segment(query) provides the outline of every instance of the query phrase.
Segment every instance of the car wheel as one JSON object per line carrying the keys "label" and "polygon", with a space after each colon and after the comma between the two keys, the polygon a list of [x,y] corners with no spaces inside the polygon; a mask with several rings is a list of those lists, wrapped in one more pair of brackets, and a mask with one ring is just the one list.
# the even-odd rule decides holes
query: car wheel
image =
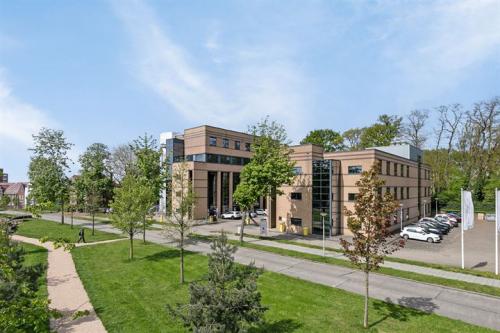
{"label": "car wheel", "polygon": [[428,243],[432,243],[435,241],[433,239],[429,237],[428,239],[427,237],[427,241]]}
{"label": "car wheel", "polygon": [[407,240],[409,239],[409,236],[405,234],[403,237],[406,241]]}

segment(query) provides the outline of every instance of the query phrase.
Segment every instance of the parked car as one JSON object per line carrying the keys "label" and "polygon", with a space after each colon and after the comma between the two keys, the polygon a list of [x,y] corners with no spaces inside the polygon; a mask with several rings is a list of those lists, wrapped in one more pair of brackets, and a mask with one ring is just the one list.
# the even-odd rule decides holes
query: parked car
{"label": "parked car", "polygon": [[490,222],[495,222],[496,220],[495,221],[496,217],[495,214],[491,214],[491,213],[489,214],[485,214],[485,221]]}
{"label": "parked car", "polygon": [[447,213],[448,216],[453,217],[457,220],[458,223],[461,223],[461,216],[458,214],[451,212]]}
{"label": "parked car", "polygon": [[409,239],[422,240],[429,242],[429,243],[440,242],[440,236],[432,233],[427,232],[424,228],[418,227],[405,227],[401,233],[400,232],[400,236],[407,240]]}
{"label": "parked car", "polygon": [[448,232],[446,232],[442,229],[440,229],[434,225],[429,222],[419,222],[415,225],[411,225],[408,227],[420,227],[424,229],[424,231],[438,235],[439,235],[441,240],[443,239],[443,235]]}
{"label": "parked car", "polygon": [[253,212],[248,213],[250,214],[250,217],[255,218],[257,217],[257,213]]}
{"label": "parked car", "polygon": [[456,219],[448,217],[446,214],[437,214],[434,218],[439,221],[442,222],[444,222],[448,224],[452,227],[456,227],[458,224],[456,220]]}
{"label": "parked car", "polygon": [[242,218],[242,216],[241,212],[237,211],[226,211],[220,216],[224,219],[238,219]]}
{"label": "parked car", "polygon": [[447,218],[453,222],[457,223],[458,222],[456,218],[455,217],[451,215],[446,213],[447,214],[438,214],[435,216],[442,216],[443,218]]}
{"label": "parked car", "polygon": [[256,209],[255,212],[257,215],[265,215],[263,216],[267,215],[265,210],[263,209]]}
{"label": "parked car", "polygon": [[437,226],[441,228],[447,232],[451,229],[451,227],[448,223],[436,220],[436,219],[428,217],[425,217],[421,219],[420,218],[419,222],[429,222],[433,223]]}

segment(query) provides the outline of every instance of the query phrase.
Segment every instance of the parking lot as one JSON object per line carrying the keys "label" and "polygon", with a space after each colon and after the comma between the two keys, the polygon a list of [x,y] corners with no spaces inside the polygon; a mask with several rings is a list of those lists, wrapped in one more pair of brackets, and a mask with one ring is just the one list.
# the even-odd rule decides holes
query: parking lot
{"label": "parking lot", "polygon": [[[405,247],[396,253],[396,257],[428,262],[459,266],[461,265],[461,226],[452,229],[448,235],[445,235],[443,240],[439,243],[430,244],[423,241],[412,240],[408,240]],[[464,232],[465,258],[465,266],[468,268],[473,268],[490,271],[494,271],[495,265],[495,223],[476,220],[474,228]]]}

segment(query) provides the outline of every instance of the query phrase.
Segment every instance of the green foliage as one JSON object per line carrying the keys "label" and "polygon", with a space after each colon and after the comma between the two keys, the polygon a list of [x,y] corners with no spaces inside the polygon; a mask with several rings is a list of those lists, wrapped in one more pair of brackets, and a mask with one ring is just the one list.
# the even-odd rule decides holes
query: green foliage
{"label": "green foliage", "polygon": [[0,197],[0,209],[6,209],[7,207],[10,202],[10,198],[8,196],[4,195]]}
{"label": "green foliage", "polygon": [[57,314],[48,308],[48,299],[37,294],[38,288],[38,280],[44,273],[45,268],[42,264],[32,265],[27,267],[23,265],[24,257],[24,251],[15,243],[10,240],[5,224],[0,225],[0,332],[49,332],[48,321]]}
{"label": "green foliage", "polygon": [[402,118],[397,116],[389,116],[384,114],[378,117],[378,122],[369,127],[365,128],[362,133],[360,137],[360,146],[364,148],[379,146],[387,146],[396,143],[401,136],[402,126]]}
{"label": "green foliage", "polygon": [[246,219],[247,214],[253,207],[256,202],[259,198],[259,193],[258,188],[256,188],[244,180],[238,184],[236,190],[233,194],[233,201],[239,205],[241,210],[245,213],[242,215],[241,224],[240,241],[242,244],[243,240],[244,230]]}
{"label": "green foliage", "polygon": [[257,278],[262,273],[251,264],[247,266],[239,266],[234,263],[234,254],[237,248],[229,244],[226,236],[223,232],[220,237],[214,240],[211,246],[212,252],[208,256],[208,272],[205,281],[191,283],[189,288],[190,296],[189,304],[183,306],[179,305],[176,309],[168,307],[170,313],[181,318],[187,327],[191,327],[194,332],[204,332],[208,333],[245,332],[248,327],[262,322],[266,308],[261,305],[261,296],[257,287]]}
{"label": "green foliage", "polygon": [[254,140],[252,146],[253,155],[250,162],[243,169],[241,173],[241,179],[254,189],[259,196],[274,196],[281,193],[280,187],[284,185],[288,185],[292,183],[295,176],[294,169],[295,164],[290,158],[291,151],[289,147],[286,132],[283,126],[266,118],[249,129],[254,136]]}
{"label": "green foliage", "polygon": [[147,215],[152,203],[153,194],[151,187],[142,180],[133,174],[127,174],[124,178],[120,187],[115,189],[114,201],[111,205],[113,210],[112,217],[112,224],[130,237],[130,247],[129,258],[133,260],[133,236],[143,231],[143,217]]}
{"label": "green foliage", "polygon": [[308,135],[299,143],[304,144],[313,144],[317,145],[322,146],[325,152],[341,151],[345,149],[344,143],[344,139],[341,134],[330,129],[321,129],[315,130],[310,131]]}
{"label": "green foliage", "polygon": [[357,150],[361,149],[361,137],[365,129],[366,128],[353,128],[345,131],[342,135],[344,142],[346,146],[347,150]]}

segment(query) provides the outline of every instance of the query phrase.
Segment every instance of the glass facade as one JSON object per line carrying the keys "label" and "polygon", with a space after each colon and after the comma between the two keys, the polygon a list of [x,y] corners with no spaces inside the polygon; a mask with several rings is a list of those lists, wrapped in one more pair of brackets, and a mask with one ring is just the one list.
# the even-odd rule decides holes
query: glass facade
{"label": "glass facade", "polygon": [[230,173],[228,172],[221,172],[221,204],[222,202],[221,208],[222,212],[225,212],[229,210],[229,179]]}
{"label": "glass facade", "polygon": [[313,169],[312,204],[312,232],[315,234],[323,234],[323,218],[321,215],[322,211],[327,214],[324,218],[325,224],[325,235],[331,235],[332,229],[331,223],[332,219],[331,213],[332,207],[331,202],[332,204],[332,161],[328,160],[317,160],[312,161]]}
{"label": "glass facade", "polygon": [[239,165],[246,165],[251,160],[248,158],[240,157],[224,155],[216,154],[209,154],[201,153],[203,154],[186,155],[186,161],[190,161],[203,162],[220,164]]}
{"label": "glass facade", "polygon": [[207,200],[208,210],[212,209],[216,209],[217,205],[216,206],[217,194],[217,172],[208,171],[207,192]]}

